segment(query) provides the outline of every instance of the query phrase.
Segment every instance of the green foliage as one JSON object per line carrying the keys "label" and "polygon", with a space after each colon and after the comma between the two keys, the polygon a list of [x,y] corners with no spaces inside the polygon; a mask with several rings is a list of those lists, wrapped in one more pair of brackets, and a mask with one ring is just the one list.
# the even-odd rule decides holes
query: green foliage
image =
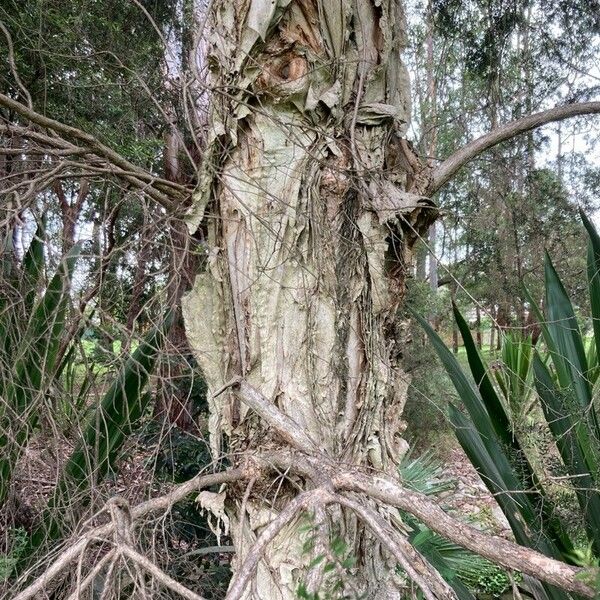
{"label": "green foliage", "polygon": [[[455,406],[450,406],[451,416],[460,444],[503,510],[519,543],[536,549],[548,555],[571,563],[576,555],[576,533],[567,534],[568,524],[563,523],[551,509],[552,499],[539,482],[510,427],[509,410],[523,411],[523,400],[532,367],[535,386],[546,420],[578,498],[590,545],[596,557],[600,554],[599,433],[597,417],[592,400],[592,385],[588,377],[590,370],[583,338],[570,299],[550,259],[546,257],[545,273],[546,317],[542,326],[542,334],[550,356],[550,365],[545,364],[538,351],[532,351],[530,340],[518,341],[510,338],[503,356],[508,373],[496,378],[504,399],[500,397],[488,374],[491,369],[483,361],[474,344],[467,326],[459,311],[455,308],[455,317],[464,341],[474,385],[466,376],[452,354],[425,321],[419,317],[462,400],[470,418],[461,413]],[[600,240],[590,222],[583,217],[590,239],[588,272],[593,314],[600,316],[596,275],[600,266]],[[546,585],[545,590],[551,598],[563,598],[568,596]]]}
{"label": "green foliage", "polygon": [[[561,281],[548,256],[546,262],[546,301],[548,325],[543,330],[544,340],[549,349],[555,377],[543,363],[537,354],[534,358],[535,382],[545,416],[577,495],[584,518],[590,543],[596,554],[600,555],[600,430],[593,400],[592,385],[588,377],[590,372],[583,339],[572,304]],[[600,239],[590,221],[582,213],[582,218],[589,235],[588,272],[590,299],[594,321],[600,316],[597,277],[600,254]],[[600,342],[596,337],[599,328],[593,327],[596,348]]]}
{"label": "green foliage", "polygon": [[509,332],[502,338],[501,359],[499,367],[494,369],[494,375],[510,412],[511,420],[514,429],[515,424],[523,422],[533,407],[536,398],[533,393],[532,342],[531,336],[524,336]]}
{"label": "green foliage", "polygon": [[500,568],[490,564],[487,569],[484,569],[478,573],[474,582],[474,586],[478,595],[483,595],[495,597],[499,597],[510,589],[511,585],[511,581],[507,573]]}
{"label": "green foliage", "polygon": [[411,448],[403,458],[399,468],[399,474],[404,484],[418,492],[427,495],[437,495],[450,490],[454,489],[454,482],[444,477],[439,463],[432,452],[428,451],[413,459]]}
{"label": "green foliage", "polygon": [[74,246],[61,262],[56,272],[47,285],[43,279],[44,265],[44,229],[40,225],[24,258],[21,270],[7,277],[12,293],[4,297],[0,304],[0,328],[3,344],[3,359],[0,365],[0,396],[4,399],[0,411],[0,504],[6,499],[15,465],[31,434],[38,426],[41,405],[61,366],[56,363],[65,325],[69,299],[69,286],[74,267],[80,252],[80,245]]}
{"label": "green foliage", "polygon": [[210,449],[206,440],[181,430],[176,427],[171,427],[166,433],[162,424],[156,421],[152,421],[144,428],[143,439],[144,445],[153,445],[156,449],[153,455],[151,467],[157,477],[177,483],[181,483],[188,480],[206,467],[212,460]]}
{"label": "green foliage", "polygon": [[151,393],[144,391],[171,320],[167,317],[163,323],[152,330],[125,363],[117,374],[114,382],[104,396],[96,409],[92,412],[74,451],[66,462],[52,498],[49,503],[49,509],[44,525],[32,535],[32,548],[37,548],[44,540],[57,538],[62,531],[57,509],[64,503],[70,503],[77,496],[110,473],[114,467],[114,463],[125,440],[146,409],[151,398]]}
{"label": "green foliage", "polygon": [[[305,600],[336,600],[340,598],[353,598],[358,600],[362,597],[352,587],[351,583],[357,560],[349,546],[339,534],[333,533],[330,537],[324,554],[319,554],[312,559],[309,569],[323,563],[323,579],[320,589],[313,593],[309,592],[305,583],[300,581],[296,591],[298,598]],[[311,554],[314,550],[317,538],[320,534],[312,514],[304,513],[303,522],[299,527],[299,531],[303,537],[302,550],[304,554]],[[352,590],[352,595],[348,597],[347,590]]]}
{"label": "green foliage", "polygon": [[[446,435],[452,435],[447,416],[445,402],[438,400],[447,396],[450,386],[446,373],[437,359],[431,355],[422,330],[411,322],[410,327],[410,347],[403,357],[402,367],[410,377],[410,383],[407,393],[407,398],[403,416],[407,423],[407,436],[411,442],[411,446],[428,447],[435,443],[434,436],[442,438]],[[447,296],[443,290],[439,294],[432,292],[427,282],[411,279],[407,283],[407,306],[419,314],[433,315],[442,329],[449,319]]]}
{"label": "green foliage", "polygon": [[[473,594],[482,591],[492,577],[508,580],[506,573],[495,565],[435,533],[410,515],[403,512],[402,519],[411,529],[409,539],[413,545],[453,588],[461,600],[473,600]],[[399,467],[399,474],[404,484],[426,495],[438,495],[454,488],[454,482],[444,477],[442,465],[428,452],[416,458],[412,458],[409,453],[403,459]]]}
{"label": "green foliage", "polygon": [[9,529],[5,534],[10,546],[8,554],[0,555],[0,582],[1,582],[9,578],[12,574],[21,556],[27,547],[28,541],[28,534],[23,528]]}
{"label": "green foliage", "polygon": [[464,340],[474,380],[480,384],[476,387],[467,377],[454,356],[424,319],[417,317],[429,336],[471,418],[465,417],[454,405],[450,404],[450,417],[462,447],[503,510],[519,543],[532,547],[551,556],[561,556],[562,550],[571,551],[571,546],[553,517],[551,509],[517,440],[511,433],[509,417],[495,389],[472,339],[467,325],[459,312],[455,310],[458,325]]}

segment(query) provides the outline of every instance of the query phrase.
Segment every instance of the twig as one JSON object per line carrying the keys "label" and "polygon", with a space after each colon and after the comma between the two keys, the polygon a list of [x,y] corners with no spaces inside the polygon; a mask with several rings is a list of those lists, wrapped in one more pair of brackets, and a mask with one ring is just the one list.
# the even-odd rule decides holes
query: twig
{"label": "twig", "polygon": [[[131,520],[139,519],[150,513],[168,509],[175,503],[181,500],[194,491],[214,485],[236,481],[252,476],[256,476],[256,467],[246,466],[219,473],[201,476],[199,475],[188,481],[173,488],[168,494],[149,500],[138,505],[131,510]],[[30,585],[12,600],[27,600],[34,597],[53,579],[63,571],[85,548],[89,542],[104,539],[115,531],[115,524],[111,522],[95,528],[82,536],[59,555],[49,567]]]}
{"label": "twig", "polygon": [[128,179],[139,187],[139,182],[146,182],[148,195],[168,209],[176,208],[177,203],[181,201],[185,187],[157,177],[132,163],[88,133],[45,116],[28,107],[4,94],[0,93],[0,105],[11,110],[33,123],[67,137],[85,144],[93,153],[114,165],[124,172],[129,174]]}
{"label": "twig", "polygon": [[239,542],[238,547],[236,551],[238,555],[238,559],[240,562],[243,558],[242,553],[243,546],[242,542],[246,508],[247,508],[247,504],[251,491],[256,481],[256,478],[252,478],[248,483],[242,500],[240,511],[238,537]]}
{"label": "twig", "polygon": [[76,590],[66,599],[69,600],[79,600],[81,592],[85,590],[93,581],[107,563],[115,558],[117,554],[117,549],[112,549],[103,557],[97,562],[88,574],[83,580],[77,582]]}
{"label": "twig", "polygon": [[133,548],[127,544],[123,544],[119,546],[119,550],[122,554],[130,559],[137,565],[143,568],[155,577],[160,583],[176,592],[180,595],[189,600],[205,600],[203,597],[183,585],[168,575],[145,556],[139,553]]}
{"label": "twig", "polygon": [[316,488],[302,493],[295,497],[263,530],[250,550],[247,557],[234,576],[225,600],[240,600],[261,558],[266,547],[288,523],[292,521],[300,511],[313,504],[323,504],[331,500],[331,494],[323,488]]}

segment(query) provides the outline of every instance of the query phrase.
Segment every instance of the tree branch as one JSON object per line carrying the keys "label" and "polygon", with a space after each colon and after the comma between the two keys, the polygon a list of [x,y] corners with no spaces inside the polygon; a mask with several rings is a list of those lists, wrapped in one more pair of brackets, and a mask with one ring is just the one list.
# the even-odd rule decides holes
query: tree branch
{"label": "tree branch", "polygon": [[[250,477],[256,477],[256,467],[249,465],[218,473],[206,475],[198,475],[190,480],[173,488],[168,494],[143,502],[132,508],[131,513],[132,520],[139,519],[150,513],[169,509],[172,505],[181,500],[194,491],[214,485],[233,482]],[[111,522],[93,529],[82,536],[58,556],[50,567],[45,570],[34,582],[12,600],[28,600],[37,596],[49,582],[66,569],[68,565],[80,555],[91,541],[102,540],[115,531],[115,523]]]}
{"label": "tree branch", "polygon": [[172,578],[145,556],[137,552],[134,548],[127,544],[123,544],[118,547],[121,553],[150,573],[153,577],[166,587],[174,591],[181,596],[189,600],[205,600],[205,598],[199,595]]}
{"label": "tree branch", "polygon": [[518,135],[549,123],[558,121],[577,116],[600,113],[600,102],[589,102],[585,103],[568,104],[544,111],[510,122],[471,142],[453,154],[433,170],[431,182],[427,190],[427,195],[432,195],[448,182],[464,165],[485,151],[500,143],[510,139]]}
{"label": "tree branch", "polygon": [[6,107],[30,122],[55,132],[60,135],[84,144],[93,154],[104,159],[127,175],[128,180],[148,193],[148,195],[168,209],[173,209],[180,201],[184,199],[188,189],[176,183],[158,177],[135,165],[88,133],[45,116],[28,107],[4,94],[0,93],[0,106]]}
{"label": "tree branch", "polygon": [[277,434],[293,447],[309,455],[316,455],[320,454],[318,447],[306,432],[292,419],[280,410],[270,401],[257,390],[245,381],[241,380],[236,380],[229,384],[234,387],[241,400],[249,407],[259,414],[275,431]]}
{"label": "tree branch", "polygon": [[579,578],[585,570],[548,557],[536,551],[516,544],[500,537],[483,533],[471,526],[457,520],[448,515],[436,504],[423,495],[408,489],[400,485],[390,477],[382,474],[367,474],[357,469],[343,470],[338,467],[332,476],[335,489],[342,489],[364,493],[373,498],[399,508],[418,518],[433,531],[453,542],[504,567],[525,573],[535,578],[569,591],[591,598],[595,597],[596,591]]}
{"label": "tree branch", "polygon": [[300,511],[312,505],[331,502],[333,498],[331,493],[322,488],[317,488],[302,493],[295,497],[263,530],[249,552],[244,562],[236,572],[228,591],[225,600],[238,600],[242,597],[249,582],[268,543],[272,541],[283,528],[295,518]]}
{"label": "tree branch", "polygon": [[424,597],[428,600],[444,599],[449,600],[457,600],[455,592],[442,578],[436,569],[427,562],[423,556],[418,552],[406,538],[396,534],[388,523],[372,509],[364,504],[341,495],[335,495],[336,502],[351,509],[371,530],[374,535],[378,538],[395,558],[411,580],[422,590]]}

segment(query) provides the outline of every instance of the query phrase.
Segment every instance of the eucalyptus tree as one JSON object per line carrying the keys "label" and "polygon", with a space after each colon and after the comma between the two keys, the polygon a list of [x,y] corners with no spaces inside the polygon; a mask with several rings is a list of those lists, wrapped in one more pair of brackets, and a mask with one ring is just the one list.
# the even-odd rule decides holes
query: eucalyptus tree
{"label": "eucalyptus tree", "polygon": [[[435,119],[417,114],[419,135],[436,139],[442,157],[454,147],[479,135],[482,129],[494,129],[500,121],[515,119],[562,100],[573,101],[590,97],[597,89],[593,66],[599,43],[597,11],[587,2],[515,2],[439,0],[428,4],[435,30],[433,49],[429,49],[425,30],[421,31],[416,26],[412,45],[414,49],[415,88],[422,102],[427,84],[433,73],[435,97],[427,102],[436,106]],[[579,164],[580,171],[571,173],[568,179],[557,183],[543,167],[549,156],[548,136],[532,131],[498,147],[471,165],[462,177],[456,178],[439,200],[447,218],[441,221],[449,229],[444,239],[456,239],[457,264],[453,268],[452,247],[440,249],[454,277],[471,291],[477,290],[479,298],[490,314],[504,325],[524,325],[527,319],[520,287],[524,276],[541,282],[539,255],[545,244],[551,252],[558,243],[559,269],[566,274],[574,266],[583,241],[576,223],[575,205],[584,203],[589,193],[581,192],[589,165]],[[567,222],[569,232],[556,237],[554,218]],[[455,236],[455,213],[461,216],[461,235]],[[551,198],[553,218],[545,218],[548,206],[543,200]],[[413,11],[426,10],[424,4],[413,3]],[[559,126],[559,145],[566,127]],[[452,277],[441,277],[442,282],[451,281]],[[559,156],[566,150],[563,143]],[[435,58],[427,58],[432,50]],[[563,157],[557,164],[566,164]],[[576,21],[586,25],[576,27]]]}
{"label": "eucalyptus tree", "polygon": [[71,543],[17,599],[32,598],[94,541],[115,534],[116,555],[146,569],[163,585],[195,598],[136,551],[128,522],[168,508],[191,491],[226,482],[226,490],[202,491],[197,501],[214,512],[232,538],[235,555],[228,598],[292,598],[327,593],[396,599],[406,587],[406,575],[417,583],[427,598],[453,598],[454,592],[403,536],[398,507],[416,516],[435,531],[507,567],[520,570],[582,595],[595,593],[576,568],[484,534],[449,517],[431,501],[401,485],[396,470],[405,450],[402,415],[408,382],[400,361],[411,350],[398,317],[415,242],[438,216],[432,198],[466,163],[499,143],[551,121],[600,112],[600,102],[567,105],[510,122],[467,144],[436,167],[421,160],[406,138],[411,112],[410,80],[401,57],[407,34],[402,5],[394,0],[366,0],[359,2],[295,0],[216,0],[207,9],[206,17],[190,12],[198,27],[190,47],[205,57],[189,62],[189,73],[207,92],[185,108],[209,109],[195,192],[117,153],[105,139],[48,117],[17,94],[0,94],[0,105],[16,119],[33,125],[22,134],[31,138],[40,130],[54,133],[43,140],[47,147],[82,153],[81,165],[99,164],[175,217],[184,217],[190,233],[202,239],[203,268],[183,302],[186,333],[208,384],[210,439],[215,460],[227,459],[232,467],[213,475],[196,477],[166,494],[128,510],[120,499],[107,506],[113,520]]}

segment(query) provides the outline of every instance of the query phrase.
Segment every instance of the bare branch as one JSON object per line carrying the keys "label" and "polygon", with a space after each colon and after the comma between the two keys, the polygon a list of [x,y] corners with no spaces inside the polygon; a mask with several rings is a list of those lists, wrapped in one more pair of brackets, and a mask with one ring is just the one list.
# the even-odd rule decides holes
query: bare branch
{"label": "bare branch", "polygon": [[76,589],[66,600],[80,600],[81,594],[94,580],[99,573],[100,573],[107,563],[113,560],[117,557],[117,552],[114,548],[98,561],[83,580],[77,582]]}
{"label": "bare branch", "polygon": [[266,547],[288,523],[292,521],[300,511],[314,504],[323,504],[332,501],[332,495],[323,488],[317,488],[299,494],[264,529],[253,546],[244,562],[236,572],[226,596],[225,600],[238,600],[243,596],[245,589],[254,573]]}
{"label": "bare branch", "polygon": [[257,390],[245,381],[241,380],[237,380],[229,384],[235,387],[238,394],[243,402],[255,411],[275,430],[277,434],[293,447],[310,455],[319,454],[320,452],[316,444],[300,426],[288,416],[281,411],[270,401]]}
{"label": "bare branch", "polygon": [[464,165],[485,151],[500,143],[508,140],[518,135],[549,123],[559,121],[577,116],[600,113],[600,102],[568,104],[544,111],[513,121],[492,131],[485,135],[472,141],[445,160],[432,172],[432,179],[427,191],[427,195],[432,195],[448,182]]}
{"label": "bare branch", "polygon": [[[139,519],[150,513],[169,509],[172,505],[181,500],[194,491],[214,485],[236,481],[249,477],[256,476],[256,467],[251,464],[246,466],[219,473],[204,475],[199,475],[184,483],[174,487],[168,494],[146,501],[132,508],[131,513],[132,520]],[[14,598],[14,600],[27,600],[36,596],[47,584],[64,570],[72,561],[76,559],[91,541],[102,540],[114,532],[115,526],[114,521],[97,527],[83,535],[56,558],[52,565],[29,586]]]}
{"label": "bare branch", "polygon": [[184,199],[187,193],[185,186],[160,178],[135,165],[88,133],[76,128],[47,117],[1,93],[0,94],[0,105],[13,111],[30,122],[52,131],[69,139],[85,144],[89,151],[102,158],[119,169],[123,174],[127,174],[127,179],[138,187],[142,187],[155,200],[168,209],[176,208],[178,203]]}
{"label": "bare branch", "polygon": [[395,506],[415,516],[432,530],[455,543],[507,568],[522,572],[563,589],[591,598],[595,597],[596,592],[578,577],[584,570],[545,556],[537,551],[523,547],[497,536],[486,534],[449,516],[436,504],[423,495],[403,487],[390,477],[380,474],[370,475],[358,470],[338,470],[333,474],[334,486],[339,489],[361,492],[390,505]]}
{"label": "bare branch", "polygon": [[166,587],[171,589],[183,597],[189,600],[205,600],[204,598],[172,578],[146,557],[127,544],[119,545],[120,552],[140,566],[156,578],[161,583]]}
{"label": "bare branch", "polygon": [[261,417],[276,431],[279,436],[291,446],[309,455],[320,454],[320,450],[315,443],[295,421],[282,412],[269,400],[247,382],[239,378],[235,378],[215,392],[214,396],[221,394],[228,388],[234,388],[244,404],[256,412]]}
{"label": "bare branch", "polygon": [[423,591],[424,597],[428,600],[435,600],[439,598],[451,600],[456,600],[456,595],[452,588],[445,582],[437,571],[418,553],[407,539],[397,534],[385,520],[373,510],[364,504],[340,495],[335,495],[335,501],[340,504],[349,508],[361,519],[366,523],[376,537],[380,539],[414,583]]}

